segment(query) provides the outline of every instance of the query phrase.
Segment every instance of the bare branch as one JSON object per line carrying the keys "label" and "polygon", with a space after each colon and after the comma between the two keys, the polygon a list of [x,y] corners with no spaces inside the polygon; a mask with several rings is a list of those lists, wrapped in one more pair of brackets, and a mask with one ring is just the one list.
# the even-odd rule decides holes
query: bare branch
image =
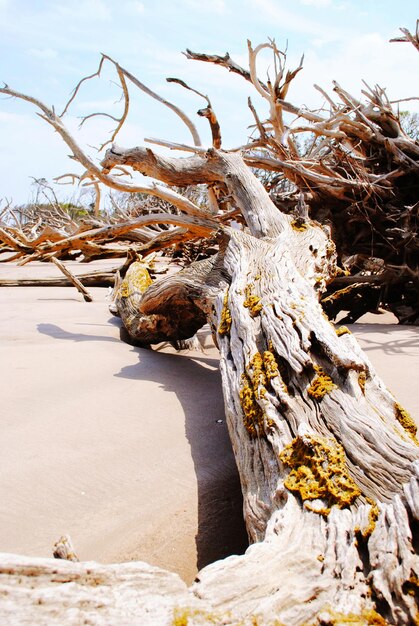
{"label": "bare branch", "polygon": [[[193,52],[188,48],[185,53],[186,58],[210,63],[223,66],[229,71],[237,74],[241,76],[247,81],[252,82],[250,72],[240,66],[232,60],[228,52],[223,57],[216,55],[211,55]],[[267,91],[269,90],[263,82],[259,81],[262,87]]]}
{"label": "bare branch", "polygon": [[93,300],[92,296],[88,291],[83,285],[77,277],[75,277],[67,267],[53,255],[50,257],[50,261],[57,266],[60,270],[70,281],[83,296],[84,300],[87,302],[92,302]]}
{"label": "bare branch", "polygon": [[407,28],[402,28],[398,29],[404,34],[404,37],[400,37],[391,39],[390,42],[410,42],[419,52],[419,20],[417,20],[416,25],[416,32],[413,36]]}
{"label": "bare branch", "polygon": [[154,99],[163,104],[170,109],[183,121],[190,131],[194,141],[194,144],[198,146],[202,145],[202,143],[197,130],[195,126],[188,116],[178,107],[160,96],[141,82],[133,75],[114,61],[112,58],[107,55],[102,55],[117,67],[119,68],[120,72],[136,86]]}
{"label": "bare branch", "polygon": [[172,77],[169,77],[165,79],[167,82],[172,83],[178,84],[184,88],[198,95],[204,99],[206,100],[208,106],[211,107],[211,103],[207,95],[206,95],[191,87],[184,81],[180,79]]}
{"label": "bare branch", "polygon": [[174,150],[189,152],[197,154],[205,154],[207,151],[207,149],[201,146],[191,146],[177,143],[160,139],[152,138],[144,138],[144,142],[165,147]]}
{"label": "bare branch", "polygon": [[59,117],[63,117],[68,110],[69,107],[74,100],[82,84],[87,81],[95,77],[99,77],[100,76],[104,61],[104,57],[103,54],[98,67],[98,70],[94,73],[81,79],[73,90],[70,98],[65,107],[63,111]]}

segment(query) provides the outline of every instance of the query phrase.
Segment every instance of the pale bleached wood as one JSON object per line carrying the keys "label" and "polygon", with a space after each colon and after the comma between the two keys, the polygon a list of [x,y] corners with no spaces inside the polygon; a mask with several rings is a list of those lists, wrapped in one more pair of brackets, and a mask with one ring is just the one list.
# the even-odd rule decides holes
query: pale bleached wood
{"label": "pale bleached wood", "polygon": [[[361,625],[371,618],[392,624],[410,624],[417,616],[417,606],[409,590],[419,565],[412,538],[418,513],[415,495],[418,491],[419,448],[409,429],[400,422],[400,408],[350,334],[339,335],[321,311],[315,286],[320,293],[334,268],[335,252],[326,230],[309,221],[301,225],[275,211],[264,189],[255,184],[239,155],[219,155],[213,151],[210,167],[223,169],[227,186],[247,221],[250,233],[228,230],[216,262],[223,267],[223,279],[207,291],[207,275],[194,266],[172,278],[158,282],[139,295],[130,313],[130,323],[138,330],[137,339],[151,331],[157,315],[176,321],[166,302],[185,291],[195,295],[194,307],[201,301],[219,345],[226,417],[242,485],[245,519],[252,545],[244,556],[227,558],[202,570],[192,590],[221,612],[233,611],[242,619],[254,613],[266,625],[275,618],[288,626],[327,623],[337,614],[357,616]],[[327,498],[304,500],[286,486],[290,470],[281,460],[285,447],[299,442],[309,451],[316,441],[324,442],[336,451],[340,445],[344,451],[342,469],[355,483],[358,494],[351,503],[330,506]],[[259,415],[250,428],[242,393],[245,385],[252,386],[252,402]],[[331,388],[320,397],[309,394],[319,370],[329,377]],[[267,352],[276,360],[280,372],[267,381],[267,365],[259,365]]]}
{"label": "pale bleached wood", "polygon": [[53,255],[50,257],[50,261],[60,269],[60,270],[76,288],[83,296],[84,300],[87,302],[92,302],[93,298],[92,296],[85,287],[79,279],[75,276],[72,273],[66,266]]}
{"label": "pale bleached wood", "polygon": [[[179,623],[196,624],[214,619],[200,610],[216,610],[219,624],[282,624],[297,626],[305,624],[413,624],[418,616],[414,593],[419,567],[416,543],[412,540],[419,516],[418,496],[419,450],[412,424],[348,332],[338,334],[323,314],[317,298],[335,272],[336,253],[327,229],[301,215],[295,219],[278,211],[260,182],[251,173],[240,154],[211,149],[184,159],[163,158],[144,148],[113,148],[107,152],[101,170],[81,151],[54,112],[36,100],[3,87],[0,92],[22,98],[38,106],[92,176],[111,187],[128,191],[146,190],[111,177],[111,169],[128,167],[169,184],[223,183],[247,224],[243,232],[225,228],[219,237],[220,254],[181,273],[150,285],[141,263],[132,266],[124,282],[118,284],[115,304],[131,336],[146,343],[185,337],[208,319],[220,350],[220,361],[227,422],[241,480],[246,524],[252,544],[244,556],[233,556],[204,568],[189,591],[180,590],[176,578],[166,587],[168,574],[137,566],[120,565],[122,578],[104,580],[110,594],[108,622],[126,623],[128,610],[131,623],[146,623],[144,614],[163,623],[175,622],[173,598],[179,599],[182,610],[197,611]],[[304,188],[315,181],[320,195],[343,199],[346,192],[392,193],[386,182],[330,173],[324,163],[301,160],[295,164],[280,159],[296,154],[291,131],[286,134],[282,118],[290,78],[280,70],[272,86],[258,80],[255,65],[260,46],[253,50],[249,44],[251,71],[244,75],[270,104],[270,118],[265,124],[265,135],[275,157],[265,159],[270,168],[274,161]],[[402,166],[417,172],[418,146],[393,130],[393,117],[363,107],[336,83],[335,91],[350,113],[337,125],[324,123],[328,135],[336,129],[352,138],[346,155],[361,141],[378,143]],[[4,573],[8,580],[12,610],[26,620],[42,585],[58,582],[57,571],[47,562],[40,569],[6,556]],[[61,617],[68,607],[77,608],[77,620],[96,610],[98,623],[102,623],[103,582],[94,579],[100,595],[96,597],[90,577],[87,590],[76,585],[91,574],[79,564],[74,577],[64,577],[46,602],[56,609],[58,597],[68,593],[69,602],[56,613]],[[202,233],[214,231],[217,220],[175,195],[171,201],[186,214],[164,220]],[[118,229],[75,234],[75,241],[129,231],[133,224],[125,224]],[[42,254],[65,248],[71,238],[43,246]],[[243,74],[227,57],[215,60]],[[94,572],[115,573],[115,566],[94,567]],[[351,161],[354,171],[362,171],[362,159]],[[307,120],[322,124],[324,117],[303,115]],[[155,195],[168,200],[167,192],[157,189]],[[19,593],[31,602],[19,605]],[[377,90],[370,101],[383,99]],[[21,588],[12,594],[9,587]]]}

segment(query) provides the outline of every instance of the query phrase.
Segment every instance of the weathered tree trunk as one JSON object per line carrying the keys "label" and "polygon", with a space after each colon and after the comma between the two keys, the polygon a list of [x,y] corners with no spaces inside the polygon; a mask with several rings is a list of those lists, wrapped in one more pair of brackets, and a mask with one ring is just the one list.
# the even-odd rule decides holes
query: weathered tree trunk
{"label": "weathered tree trunk", "polygon": [[[244,556],[233,556],[204,568],[189,591],[175,576],[144,565],[102,566],[4,557],[0,573],[1,591],[7,600],[0,608],[6,622],[28,623],[35,613],[38,624],[60,623],[183,624],[219,623],[224,624],[418,624],[418,587],[419,451],[414,422],[386,388],[346,328],[335,330],[323,313],[317,299],[335,273],[336,252],[327,230],[302,215],[294,218],[279,211],[238,153],[220,151],[221,137],[207,97],[215,149],[204,151],[193,123],[179,110],[157,96],[110,58],[103,55],[97,75],[105,59],[115,64],[125,97],[125,108],[112,139],[121,127],[128,111],[126,78],[174,110],[190,129],[195,147],[164,144],[194,152],[195,156],[182,159],[162,158],[149,149],[109,149],[100,169],[78,146],[61,120],[85,78],[76,87],[61,116],[38,100],[2,86],[0,92],[29,101],[41,110],[41,116],[60,134],[93,183],[132,193],[149,193],[173,204],[182,214],[154,213],[114,226],[78,231],[65,237],[40,234],[40,240],[29,239],[20,229],[1,229],[2,250],[13,250],[26,261],[76,250],[90,258],[108,251],[106,241],[145,226],[162,223],[177,225],[176,231],[143,236],[143,249],[176,243],[187,228],[189,237],[212,236],[226,215],[217,216],[217,185],[248,225],[245,231],[220,227],[218,255],[152,285],[144,264],[135,262],[117,288],[115,305],[131,338],[144,344],[188,338],[208,320],[219,348],[227,422],[241,479],[246,524],[252,544]],[[324,93],[332,107],[329,119],[292,106],[285,100],[291,80],[301,68],[287,74],[274,42],[253,49],[249,41],[249,73],[229,59],[188,52],[188,56],[223,65],[248,79],[270,106],[269,120],[263,124],[250,103],[261,140],[243,147],[248,165],[286,173],[291,182],[307,193],[321,218],[322,200],[352,204],[372,199],[375,214],[376,197],[393,200],[393,182],[406,173],[411,191],[415,189],[419,146],[406,138],[380,90],[369,90],[370,106],[363,107],[336,84],[335,89],[348,111],[338,107]],[[111,169],[128,167],[173,186],[204,184],[210,186],[210,212],[166,187],[143,187],[111,175]],[[332,141],[330,165],[316,145],[311,159],[300,159],[292,134],[308,131]],[[256,75],[256,57],[266,46],[273,51],[276,77],[265,85]],[[313,125],[292,128],[283,123],[282,110],[294,113]],[[369,171],[373,144],[383,156],[384,170]],[[260,146],[269,154],[245,154]],[[343,155],[350,165],[342,170]],[[407,208],[413,217],[410,194]]]}
{"label": "weathered tree trunk", "polygon": [[[287,625],[314,623],[343,623],[351,616],[351,623],[412,624],[419,613],[415,600],[419,564],[412,538],[419,515],[419,453],[413,421],[383,385],[347,328],[337,332],[322,312],[317,295],[334,271],[335,251],[326,231],[314,222],[298,223],[277,211],[263,188],[237,154],[211,153],[206,156],[211,177],[221,176],[245,217],[250,233],[226,230],[219,256],[146,288],[142,267],[132,268],[119,288],[117,304],[127,329],[135,338],[150,343],[192,334],[207,318],[218,341],[227,421],[242,484],[245,518],[252,545],[244,556],[232,557],[204,568],[193,588],[194,593],[220,612],[231,611],[238,617],[256,615],[266,625],[276,619]],[[206,182],[204,158],[198,182]],[[159,175],[165,179],[164,166]]]}

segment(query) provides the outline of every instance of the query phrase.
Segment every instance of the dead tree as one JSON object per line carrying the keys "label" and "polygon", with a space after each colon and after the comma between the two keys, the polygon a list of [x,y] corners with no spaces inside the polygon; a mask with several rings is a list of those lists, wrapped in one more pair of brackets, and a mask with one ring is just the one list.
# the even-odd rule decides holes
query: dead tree
{"label": "dead tree", "polygon": [[[404,133],[398,112],[394,107],[399,101],[391,102],[383,88],[366,85],[362,92],[365,102],[356,98],[335,82],[332,97],[316,84],[315,86],[324,98],[324,107],[319,112],[297,107],[287,100],[290,85],[302,66],[293,71],[286,71],[286,57],[273,42],[253,48],[249,42],[250,70],[240,67],[228,56],[205,55],[187,51],[188,58],[219,65],[251,82],[270,107],[267,119],[261,120],[250,101],[250,107],[256,120],[252,140],[246,147],[246,162],[262,170],[272,172],[268,182],[272,199],[282,211],[295,214],[298,197],[302,195],[309,208],[311,218],[331,225],[338,254],[338,260],[348,275],[339,277],[329,285],[325,306],[329,316],[334,317],[343,309],[350,310],[348,321],[354,321],[365,312],[383,306],[394,313],[402,323],[416,323],[419,319],[418,215],[419,169],[419,143]],[[276,75],[264,83],[256,74],[256,58],[267,47],[273,52]],[[418,36],[402,28],[405,37],[393,41],[409,41],[419,49]]]}
{"label": "dead tree", "polygon": [[[171,202],[182,212],[180,216],[165,214],[144,217],[135,224],[169,222],[197,236],[217,233],[219,253],[153,284],[142,262],[132,264],[116,292],[116,305],[127,330],[138,343],[150,344],[189,337],[208,321],[219,348],[226,416],[242,485],[245,518],[251,545],[244,556],[233,556],[203,568],[191,589],[193,600],[189,623],[205,623],[196,602],[224,617],[219,623],[306,624],[413,624],[418,617],[417,597],[419,568],[417,536],[419,513],[419,450],[414,422],[385,386],[347,328],[335,329],[323,312],[318,299],[336,272],[336,251],[328,229],[304,213],[289,215],[279,210],[248,165],[267,166],[274,157],[249,155],[247,150],[222,151],[212,113],[207,114],[218,147],[203,149],[193,131],[195,146],[179,146],[193,154],[184,158],[165,158],[148,148],[109,148],[99,168],[83,153],[54,111],[30,97],[5,88],[0,91],[30,101],[43,111],[41,116],[57,130],[92,179],[114,188],[136,191],[138,187],[113,175],[116,168],[130,169],[173,186],[205,184],[211,191],[213,203],[225,202],[243,217],[246,227],[240,230],[223,224],[212,209],[204,210],[164,187],[153,185],[150,192]],[[271,105],[272,137],[257,117],[258,131],[280,151],[287,128],[281,128],[280,115],[290,79],[279,66],[273,80],[265,86],[256,77],[256,58],[261,46],[253,50],[249,43],[250,70],[244,75]],[[287,166],[296,178],[322,180],[329,196],[338,199],[353,192],[368,193],[378,188],[378,181],[369,177],[363,182],[332,174],[298,162]],[[382,137],[375,122],[351,120],[351,129],[377,135],[377,140],[411,166],[416,150],[405,137]],[[323,136],[343,136],[338,124],[317,120]],[[69,239],[43,244],[41,254],[52,253],[68,244]],[[86,576],[80,565],[67,567],[70,576]],[[119,76],[135,82],[131,74],[116,64]],[[243,72],[228,57],[223,57],[230,70]],[[95,237],[94,231],[75,235],[79,240]],[[266,45],[278,60],[278,51],[272,42]],[[185,596],[178,596],[182,609],[187,610]],[[342,125],[350,122],[336,111]],[[161,598],[161,611],[169,600]]]}

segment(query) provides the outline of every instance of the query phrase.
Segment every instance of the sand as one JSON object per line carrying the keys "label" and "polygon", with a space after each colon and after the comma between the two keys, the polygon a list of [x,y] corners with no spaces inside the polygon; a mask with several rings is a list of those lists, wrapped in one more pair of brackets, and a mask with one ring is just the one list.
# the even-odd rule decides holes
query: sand
{"label": "sand", "polygon": [[[0,551],[50,557],[53,544],[62,533],[70,533],[80,558],[108,563],[139,559],[178,572],[189,584],[199,568],[218,558],[244,551],[246,544],[238,477],[224,419],[217,351],[205,330],[205,350],[176,353],[167,343],[151,351],[133,347],[120,341],[119,321],[107,312],[107,289],[93,288],[94,303],[86,303],[73,287],[0,288],[1,315],[0,320]],[[415,415],[419,414],[417,379],[419,359],[419,328],[390,325],[388,316],[369,316],[368,321],[352,327],[376,369],[402,404]],[[10,266],[0,265],[0,277],[59,275],[55,267],[35,263],[17,270]],[[119,264],[110,262],[76,268],[80,272]]]}

